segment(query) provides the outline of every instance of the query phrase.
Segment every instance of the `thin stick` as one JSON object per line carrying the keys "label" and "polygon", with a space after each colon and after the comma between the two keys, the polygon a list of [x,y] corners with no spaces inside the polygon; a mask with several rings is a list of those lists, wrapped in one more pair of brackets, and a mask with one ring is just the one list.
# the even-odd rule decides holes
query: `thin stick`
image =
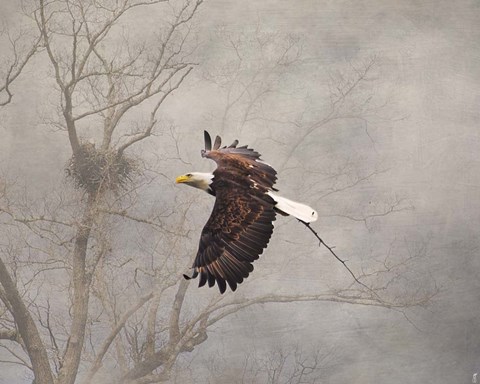
{"label": "thin stick", "polygon": [[368,289],[371,292],[375,294],[376,297],[380,299],[377,293],[372,290],[373,289],[369,287],[360,281],[353,272],[347,265],[345,260],[343,260],[333,251],[332,247],[328,246],[320,237],[316,231],[310,226],[310,223],[305,222],[299,219],[296,219],[300,222],[306,226],[316,237],[319,241],[321,246],[323,244],[338,261],[340,261],[343,265],[348,271],[355,281],[357,283]]}

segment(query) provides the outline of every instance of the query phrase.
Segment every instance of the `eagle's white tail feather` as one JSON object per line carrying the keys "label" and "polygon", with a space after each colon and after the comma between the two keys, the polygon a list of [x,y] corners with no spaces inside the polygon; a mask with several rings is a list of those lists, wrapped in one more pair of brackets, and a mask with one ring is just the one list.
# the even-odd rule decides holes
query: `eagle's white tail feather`
{"label": "eagle's white tail feather", "polygon": [[316,211],[312,208],[304,204],[293,201],[275,194],[269,190],[268,195],[272,197],[276,203],[276,208],[280,211],[292,216],[307,223],[313,222],[318,219],[318,215]]}

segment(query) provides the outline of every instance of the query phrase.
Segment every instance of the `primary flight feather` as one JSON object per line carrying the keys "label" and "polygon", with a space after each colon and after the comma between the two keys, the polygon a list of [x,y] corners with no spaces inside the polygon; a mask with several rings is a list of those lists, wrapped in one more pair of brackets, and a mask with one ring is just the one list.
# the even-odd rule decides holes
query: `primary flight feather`
{"label": "primary flight feather", "polygon": [[193,275],[187,279],[200,276],[199,287],[207,284],[211,287],[217,284],[221,293],[225,292],[227,284],[234,291],[253,270],[253,263],[267,246],[273,231],[273,223],[277,212],[283,215],[291,215],[307,224],[318,219],[317,212],[308,206],[279,196],[273,186],[277,178],[275,169],[261,160],[258,152],[246,146],[237,147],[239,141],[235,140],[230,146],[221,147],[221,138],[217,135],[213,145],[209,134],[205,130],[205,150],[201,151],[202,156],[214,160],[218,165],[213,173],[192,172],[175,178],[177,183],[183,183],[203,190],[216,197],[212,213],[202,231],[197,254],[193,266]]}

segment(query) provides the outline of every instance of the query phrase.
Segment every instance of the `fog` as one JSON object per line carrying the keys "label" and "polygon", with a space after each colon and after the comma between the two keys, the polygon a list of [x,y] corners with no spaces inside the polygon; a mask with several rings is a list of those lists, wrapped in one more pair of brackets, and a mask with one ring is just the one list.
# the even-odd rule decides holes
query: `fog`
{"label": "fog", "polygon": [[[213,198],[195,189],[174,185],[175,176],[188,172],[213,170],[216,164],[200,157],[204,130],[221,135],[226,145],[235,139],[256,149],[279,172],[277,185],[284,196],[309,203],[319,211],[319,220],[312,226],[357,275],[366,274],[366,284],[386,284],[385,297],[407,302],[432,294],[426,303],[400,308],[327,300],[256,304],[233,314],[208,327],[208,338],[191,352],[182,353],[177,367],[166,382],[264,382],[261,375],[253,375],[273,352],[301,350],[304,357],[323,356],[315,376],[305,377],[306,382],[339,383],[469,383],[480,368],[479,290],[480,164],[480,7],[476,1],[262,1],[206,0],[191,23],[193,72],[162,105],[156,135],[131,150],[156,178],[142,186],[136,212],[147,215],[156,208],[173,211],[162,219],[166,228],[174,228],[185,214],[189,235],[161,244],[176,249],[175,273],[179,276],[188,268],[195,253],[200,232],[213,204]],[[35,202],[71,185],[64,171],[71,155],[67,133],[50,124],[60,97],[44,52],[32,60],[12,87],[14,99],[0,110],[0,165],[4,180],[14,180]],[[353,284],[348,271],[295,219],[278,216],[268,250],[254,263],[255,271],[232,295],[241,298],[272,294],[310,294],[342,292]],[[117,227],[118,255],[137,257],[163,235],[122,222]],[[136,26],[128,37],[134,40],[156,31],[155,19],[139,10],[129,22]],[[372,64],[338,115],[328,119],[330,102]],[[189,312],[219,294],[216,288],[198,288],[195,280],[188,289]],[[0,362],[0,383],[28,382],[15,365]],[[277,58],[277,50],[291,38],[294,43],[288,54],[299,58],[268,71]],[[83,122],[78,135],[98,142],[101,133],[93,121]],[[150,111],[147,105],[135,109],[126,124],[147,121]],[[5,20],[16,20],[18,9],[2,0],[0,13]],[[248,88],[250,98],[230,105],[243,87]],[[388,276],[373,272],[397,265],[399,273]],[[257,37],[265,37],[264,51],[260,51]],[[138,296],[148,285],[139,284]],[[255,78],[256,67],[263,68]]]}

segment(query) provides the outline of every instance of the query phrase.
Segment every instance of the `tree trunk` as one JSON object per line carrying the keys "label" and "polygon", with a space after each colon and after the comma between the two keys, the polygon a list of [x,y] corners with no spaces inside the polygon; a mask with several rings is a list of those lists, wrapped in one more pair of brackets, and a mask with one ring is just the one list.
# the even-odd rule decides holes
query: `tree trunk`
{"label": "tree trunk", "polygon": [[77,230],[73,255],[73,301],[71,330],[64,357],[64,363],[59,372],[58,379],[58,384],[74,384],[79,366],[84,343],[86,323],[88,318],[89,290],[91,277],[87,273],[86,267],[87,247],[95,215],[95,194],[89,195],[82,219]]}
{"label": "tree trunk", "polygon": [[54,382],[45,346],[41,338],[36,325],[21,297],[2,259],[0,259],[0,282],[4,289],[6,298],[9,302],[12,314],[21,337],[25,346],[32,365],[36,384],[51,384]]}

